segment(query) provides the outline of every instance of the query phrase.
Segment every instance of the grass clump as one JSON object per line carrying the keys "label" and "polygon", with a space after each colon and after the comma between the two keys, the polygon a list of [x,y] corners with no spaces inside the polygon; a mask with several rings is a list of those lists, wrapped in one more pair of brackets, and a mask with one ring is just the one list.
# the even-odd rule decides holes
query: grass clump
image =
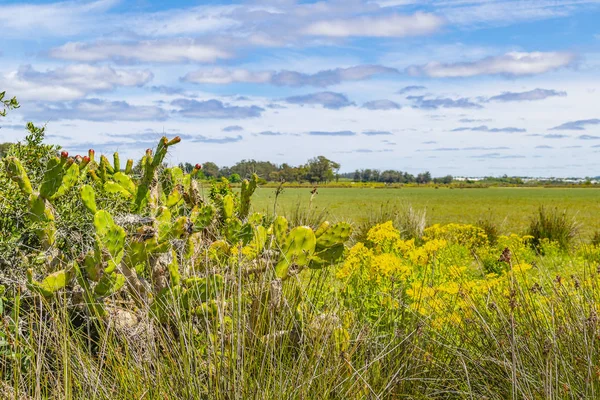
{"label": "grass clump", "polygon": [[533,237],[532,244],[539,249],[543,240],[547,240],[552,242],[556,242],[562,250],[567,250],[573,242],[579,231],[579,225],[574,218],[569,215],[566,210],[560,210],[557,208],[549,208],[545,206],[540,206],[537,213],[531,219],[527,234]]}
{"label": "grass clump", "polygon": [[411,239],[420,240],[427,224],[426,209],[417,210],[410,204],[399,205],[388,202],[380,204],[379,209],[371,210],[365,219],[357,224],[354,240],[358,242],[365,241],[369,230],[375,226],[384,223],[391,220],[393,225],[398,230],[404,239]]}
{"label": "grass clump", "polygon": [[479,218],[475,225],[480,228],[484,231],[491,245],[496,244],[500,235],[500,228],[499,226],[490,213],[483,217]]}

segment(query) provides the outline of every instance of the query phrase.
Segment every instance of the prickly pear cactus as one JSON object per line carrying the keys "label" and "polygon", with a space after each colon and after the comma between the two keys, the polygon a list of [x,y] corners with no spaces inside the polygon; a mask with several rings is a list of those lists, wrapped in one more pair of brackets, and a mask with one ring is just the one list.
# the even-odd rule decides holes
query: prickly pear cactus
{"label": "prickly pear cactus", "polygon": [[240,204],[240,208],[238,213],[238,217],[243,220],[248,216],[250,210],[251,198],[253,194],[257,187],[258,181],[258,176],[255,174],[253,174],[250,181],[246,179],[242,182],[241,187]]}
{"label": "prickly pear cactus", "polygon": [[83,203],[87,210],[93,214],[95,214],[97,210],[96,202],[95,197],[95,192],[93,188],[89,185],[83,185],[80,189],[80,193]]}
{"label": "prickly pear cactus", "polygon": [[273,234],[275,239],[276,245],[281,247],[284,243],[287,236],[288,226],[288,222],[283,216],[278,216],[273,223],[272,228]]}
{"label": "prickly pear cactus", "polygon": [[32,291],[42,295],[47,298],[51,297],[58,291],[66,286],[70,279],[70,274],[65,270],[58,271],[47,276],[42,282],[38,282],[33,279],[33,272],[30,268],[27,271],[27,278],[28,282],[27,287]]}
{"label": "prickly pear cactus", "polygon": [[33,191],[31,183],[27,174],[21,163],[17,158],[13,157],[8,157],[4,159],[8,175],[19,187],[21,191],[25,194],[30,195]]}
{"label": "prickly pear cactus", "polygon": [[350,237],[352,230],[350,224],[343,222],[338,223],[332,226],[328,222],[322,224],[317,230],[316,234],[317,238],[316,243],[316,250],[309,265],[310,268],[322,268],[338,261],[343,255],[345,249],[344,244]]}
{"label": "prickly pear cactus", "polygon": [[291,230],[286,239],[281,249],[281,257],[275,268],[276,276],[282,279],[287,277],[291,265],[294,264],[300,266],[304,266],[308,264],[315,250],[316,242],[316,238],[314,233],[311,228],[304,226],[300,226]]}
{"label": "prickly pear cactus", "polygon": [[106,273],[112,271],[121,263],[124,255],[126,234],[123,228],[115,224],[111,215],[107,212],[103,210],[98,210],[94,216],[94,225],[96,229],[97,245],[100,252],[106,251],[109,256],[107,269]]}

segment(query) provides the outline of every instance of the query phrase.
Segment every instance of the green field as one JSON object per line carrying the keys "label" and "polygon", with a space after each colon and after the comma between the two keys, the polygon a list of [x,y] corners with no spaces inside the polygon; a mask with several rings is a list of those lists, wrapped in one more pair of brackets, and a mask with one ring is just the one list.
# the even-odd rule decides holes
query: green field
{"label": "green field", "polygon": [[[483,188],[479,189],[419,188],[384,189],[362,188],[320,188],[313,202],[314,209],[326,211],[330,219],[359,222],[380,209],[381,205],[390,204],[391,206],[409,204],[418,209],[426,209],[428,223],[473,223],[483,217],[491,216],[500,226],[502,232],[507,233],[511,232],[520,233],[526,228],[530,218],[541,204],[567,210],[581,225],[581,234],[587,237],[600,227],[600,190],[592,188],[516,188]],[[308,205],[311,194],[309,188],[285,188],[278,200],[278,213],[289,214],[299,203],[303,206]],[[254,197],[254,210],[272,212],[275,198],[275,188],[259,188]]]}

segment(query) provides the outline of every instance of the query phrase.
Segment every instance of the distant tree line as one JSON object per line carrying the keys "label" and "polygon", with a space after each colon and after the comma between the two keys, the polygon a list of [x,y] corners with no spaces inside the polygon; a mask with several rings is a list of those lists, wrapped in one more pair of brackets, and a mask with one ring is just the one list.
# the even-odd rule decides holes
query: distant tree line
{"label": "distant tree line", "polygon": [[[202,164],[202,173],[207,179],[224,177],[234,184],[254,173],[266,181],[277,182],[283,181],[290,182],[297,182],[324,183],[342,180],[351,180],[355,182],[411,183],[451,183],[453,178],[449,175],[441,178],[433,178],[429,172],[421,173],[415,176],[406,172],[391,170],[382,171],[374,169],[357,170],[353,173],[339,173],[340,164],[323,156],[318,156],[309,160],[304,164],[295,167],[285,163],[278,165],[268,161],[242,160],[230,167],[226,166],[219,167],[215,162],[206,162]],[[194,167],[191,163],[181,163],[178,167],[187,172],[192,171]]]}
{"label": "distant tree line", "polygon": [[[322,183],[332,182],[339,178],[339,174],[340,164],[323,156],[319,156],[309,160],[306,164],[296,166],[292,166],[286,163],[278,165],[268,161],[243,160],[230,167],[226,166],[219,167],[215,162],[203,162],[201,173],[207,178],[216,178],[227,177],[231,183],[239,182],[255,173],[261,178],[267,181],[276,181]],[[182,163],[178,166],[185,171],[190,171],[195,167],[189,163]]]}
{"label": "distant tree line", "polygon": [[340,176],[351,180],[355,182],[369,182],[394,183],[416,183],[420,184],[435,183],[451,183],[454,178],[450,175],[433,179],[429,171],[414,175],[409,173],[396,170],[387,170],[381,171],[377,169],[360,169],[362,170],[357,170],[353,173],[345,173]]}

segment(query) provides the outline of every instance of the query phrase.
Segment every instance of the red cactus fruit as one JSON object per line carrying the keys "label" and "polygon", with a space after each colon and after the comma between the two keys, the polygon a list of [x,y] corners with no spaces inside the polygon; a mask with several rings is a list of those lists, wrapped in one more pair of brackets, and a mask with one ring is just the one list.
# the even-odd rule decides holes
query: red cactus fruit
{"label": "red cactus fruit", "polygon": [[65,159],[68,158],[68,152],[66,151],[62,151],[61,154],[61,158]]}
{"label": "red cactus fruit", "polygon": [[195,169],[198,170],[202,169],[202,165],[198,163],[198,164],[195,165]]}

